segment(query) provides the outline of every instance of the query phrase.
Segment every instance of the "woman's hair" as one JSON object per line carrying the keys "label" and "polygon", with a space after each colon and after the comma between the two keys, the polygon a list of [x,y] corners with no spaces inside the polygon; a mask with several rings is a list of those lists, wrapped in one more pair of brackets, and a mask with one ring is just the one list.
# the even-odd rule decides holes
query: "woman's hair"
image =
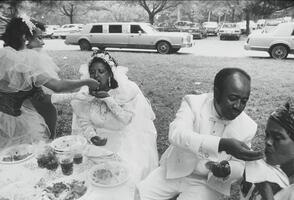
{"label": "woman's hair", "polygon": [[32,37],[32,35],[29,29],[29,28],[23,20],[23,19],[19,17],[15,17],[10,20],[6,26],[5,32],[4,32],[3,36],[4,46],[9,46],[15,49],[15,50],[19,50],[24,44],[25,42],[23,36],[26,38]]}
{"label": "woman's hair", "polygon": [[289,98],[285,104],[281,107],[279,108],[270,115],[269,119],[271,119],[275,121],[281,125],[287,132],[287,133],[292,140],[294,141],[294,98]]}
{"label": "woman's hair", "polygon": [[110,74],[110,88],[113,89],[114,89],[118,87],[118,82],[114,79],[113,74],[113,73],[110,66],[103,58],[97,57],[93,57],[89,64],[89,72],[90,70],[90,69],[94,63],[103,63],[106,67],[107,70]]}

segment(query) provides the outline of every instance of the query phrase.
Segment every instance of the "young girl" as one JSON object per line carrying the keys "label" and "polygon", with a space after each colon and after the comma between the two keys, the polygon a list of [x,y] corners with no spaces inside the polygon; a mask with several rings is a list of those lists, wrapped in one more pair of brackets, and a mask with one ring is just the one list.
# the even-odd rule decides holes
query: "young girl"
{"label": "young girl", "polygon": [[[99,86],[99,83],[93,79],[77,80],[59,80],[46,71],[40,66],[48,63],[42,63],[38,53],[33,50],[24,50],[27,39],[33,36],[33,32],[35,28],[34,24],[29,19],[17,17],[12,19],[7,25],[5,32],[3,35],[4,44],[4,48],[0,49],[0,134],[0,149],[13,144],[28,143],[36,142],[40,140],[46,140],[51,136],[47,126],[42,119],[42,117],[35,112],[31,112],[22,108],[24,100],[33,98],[37,96],[36,100],[42,101],[43,92],[40,86],[44,86],[56,92],[69,91],[80,87],[86,85],[96,90]],[[63,95],[61,95],[57,100],[63,100]],[[54,102],[54,94],[52,98]]]}

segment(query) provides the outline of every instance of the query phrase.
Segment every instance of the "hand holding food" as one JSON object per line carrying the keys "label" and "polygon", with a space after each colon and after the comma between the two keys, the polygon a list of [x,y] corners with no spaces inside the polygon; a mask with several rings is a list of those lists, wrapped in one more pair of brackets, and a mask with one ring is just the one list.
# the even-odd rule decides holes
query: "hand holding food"
{"label": "hand holding food", "polygon": [[231,169],[228,161],[225,160],[218,163],[219,162],[213,162],[211,161],[206,163],[207,168],[211,170],[210,171],[214,174],[213,175],[220,178],[224,178],[230,175],[231,171]]}
{"label": "hand holding food", "polygon": [[95,136],[90,139],[90,140],[94,145],[99,146],[104,146],[107,142],[107,138],[102,138],[98,136]]}

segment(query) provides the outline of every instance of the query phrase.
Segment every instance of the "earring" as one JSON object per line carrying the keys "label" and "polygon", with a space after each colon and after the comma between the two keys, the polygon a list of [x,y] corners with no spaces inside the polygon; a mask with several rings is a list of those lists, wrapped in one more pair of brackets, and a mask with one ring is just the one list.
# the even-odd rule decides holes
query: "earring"
{"label": "earring", "polygon": [[109,88],[111,88],[111,77],[109,77],[109,82],[108,80],[109,84]]}

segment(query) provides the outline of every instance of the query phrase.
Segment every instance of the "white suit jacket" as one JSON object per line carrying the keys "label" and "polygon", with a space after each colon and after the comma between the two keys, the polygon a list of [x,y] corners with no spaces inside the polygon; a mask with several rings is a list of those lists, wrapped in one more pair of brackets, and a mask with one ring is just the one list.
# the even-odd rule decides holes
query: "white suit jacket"
{"label": "white suit jacket", "polygon": [[[169,139],[171,144],[161,158],[161,165],[166,169],[166,178],[169,179],[179,178],[188,176],[194,173],[203,176],[207,179],[207,185],[215,190],[229,196],[231,184],[242,177],[244,170],[245,162],[237,159],[223,152],[218,152],[219,142],[220,138],[234,138],[244,142],[249,146],[251,146],[251,141],[255,134],[257,129],[257,125],[248,115],[243,112],[236,118],[231,121],[219,119],[213,104],[213,94],[203,94],[201,95],[188,95],[184,97],[175,119],[170,125],[169,130]],[[225,179],[214,177],[205,167],[205,163],[208,161],[221,161],[224,160],[228,160],[231,168],[231,175]]]}

